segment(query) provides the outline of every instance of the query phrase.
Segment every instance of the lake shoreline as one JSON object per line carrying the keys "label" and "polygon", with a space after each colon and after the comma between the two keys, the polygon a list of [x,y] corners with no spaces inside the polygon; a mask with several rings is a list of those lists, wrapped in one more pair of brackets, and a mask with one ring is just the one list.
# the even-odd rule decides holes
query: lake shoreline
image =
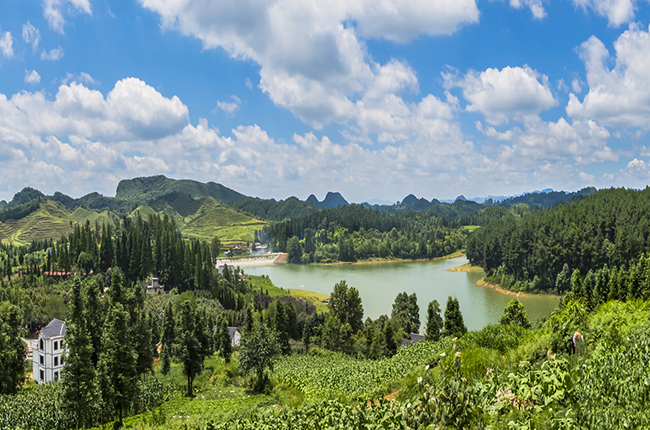
{"label": "lake shoreline", "polygon": [[457,251],[455,253],[440,257],[436,257],[429,259],[390,259],[368,260],[364,260],[353,262],[342,262],[340,261],[332,263],[310,263],[310,265],[317,266],[334,266],[357,265],[369,265],[378,264],[395,263],[418,262],[440,261],[450,259],[456,258],[460,258],[465,256],[465,251]]}
{"label": "lake shoreline", "polygon": [[487,281],[483,277],[476,281],[476,285],[483,287],[490,288],[502,294],[507,295],[523,298],[542,297],[543,296],[556,298],[560,299],[562,297],[556,294],[542,293],[530,293],[518,292],[510,290],[504,288],[499,284],[493,282]]}

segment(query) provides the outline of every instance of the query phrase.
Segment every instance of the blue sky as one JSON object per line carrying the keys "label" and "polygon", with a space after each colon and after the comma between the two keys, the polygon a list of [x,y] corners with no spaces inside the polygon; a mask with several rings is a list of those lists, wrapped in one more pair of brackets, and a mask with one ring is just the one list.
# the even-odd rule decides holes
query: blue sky
{"label": "blue sky", "polygon": [[247,194],[267,198],[306,197],[312,193],[322,199],[327,191],[340,191],[350,202],[377,199],[395,201],[410,193],[429,199],[514,194],[537,189],[575,190],[587,186],[646,187],[650,173],[650,147],[647,134],[650,124],[650,2],[643,0],[520,0],[488,1],[462,0],[275,0],[210,1],[206,0],[5,0],[0,3],[0,199],[8,200],[26,185],[50,194],[57,190],[76,197],[95,191],[112,196],[120,179],[157,174],[217,182]]}

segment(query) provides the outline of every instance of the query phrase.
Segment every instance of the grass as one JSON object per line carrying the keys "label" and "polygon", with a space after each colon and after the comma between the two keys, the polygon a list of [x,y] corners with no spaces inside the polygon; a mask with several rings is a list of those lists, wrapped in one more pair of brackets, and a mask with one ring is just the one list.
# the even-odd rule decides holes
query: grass
{"label": "grass", "polygon": [[[218,202],[212,198],[206,198],[204,202],[194,214],[186,217],[182,216],[168,204],[160,213],[147,205],[138,206],[128,217],[134,217],[138,212],[145,221],[152,214],[166,215],[174,219],[182,234],[186,237],[203,240],[211,240],[217,235],[223,243],[244,243],[253,241],[255,231],[265,227],[268,223],[243,214]],[[96,222],[102,224],[112,224],[119,219],[113,212],[106,210],[99,212],[80,207],[71,212],[64,206],[50,200],[44,200],[36,211],[19,220],[8,220],[4,223],[0,223],[0,242],[4,244],[25,245],[34,240],[52,239],[57,240],[73,232],[74,225],[79,224],[84,225],[88,220],[93,226]]]}
{"label": "grass", "polygon": [[447,269],[448,272],[475,272],[482,273],[484,272],[481,266],[474,266],[469,263],[467,263],[460,266],[455,267]]}
{"label": "grass", "polygon": [[264,275],[257,276],[255,275],[247,275],[255,289],[261,289],[271,297],[279,297],[290,296],[307,302],[316,306],[316,311],[320,313],[328,311],[327,305],[322,302],[324,300],[329,299],[329,296],[314,292],[301,289],[285,289],[275,286],[268,276]]}
{"label": "grass", "polygon": [[466,230],[473,231],[481,227],[477,225],[467,225],[462,227]]}

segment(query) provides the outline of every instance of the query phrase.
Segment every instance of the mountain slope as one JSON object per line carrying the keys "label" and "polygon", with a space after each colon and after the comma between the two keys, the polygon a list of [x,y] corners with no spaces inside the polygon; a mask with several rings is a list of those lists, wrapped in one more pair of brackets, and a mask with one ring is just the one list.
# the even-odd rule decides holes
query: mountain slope
{"label": "mountain slope", "polygon": [[306,202],[311,203],[319,209],[333,208],[341,206],[346,206],[350,203],[338,192],[328,192],[325,198],[322,202],[317,199],[313,193],[307,198]]}
{"label": "mountain slope", "polygon": [[194,198],[211,197],[218,201],[226,203],[231,203],[239,200],[245,196],[238,192],[219,184],[213,182],[203,183],[196,181],[187,179],[179,180],[171,179],[161,175],[150,177],[143,177],[120,181],[117,187],[115,199],[130,201],[146,201],[155,199],[171,193],[180,193],[188,195]]}

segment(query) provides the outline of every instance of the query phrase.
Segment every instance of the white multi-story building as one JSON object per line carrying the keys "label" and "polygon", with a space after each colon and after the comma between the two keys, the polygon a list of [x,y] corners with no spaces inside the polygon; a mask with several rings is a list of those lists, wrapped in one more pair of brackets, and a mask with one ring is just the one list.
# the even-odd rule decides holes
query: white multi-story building
{"label": "white multi-story building", "polygon": [[40,384],[61,380],[61,372],[63,368],[63,364],[62,355],[65,350],[64,343],[64,337],[66,330],[66,326],[65,322],[55,318],[44,328],[40,331],[36,349],[33,350],[33,379]]}

